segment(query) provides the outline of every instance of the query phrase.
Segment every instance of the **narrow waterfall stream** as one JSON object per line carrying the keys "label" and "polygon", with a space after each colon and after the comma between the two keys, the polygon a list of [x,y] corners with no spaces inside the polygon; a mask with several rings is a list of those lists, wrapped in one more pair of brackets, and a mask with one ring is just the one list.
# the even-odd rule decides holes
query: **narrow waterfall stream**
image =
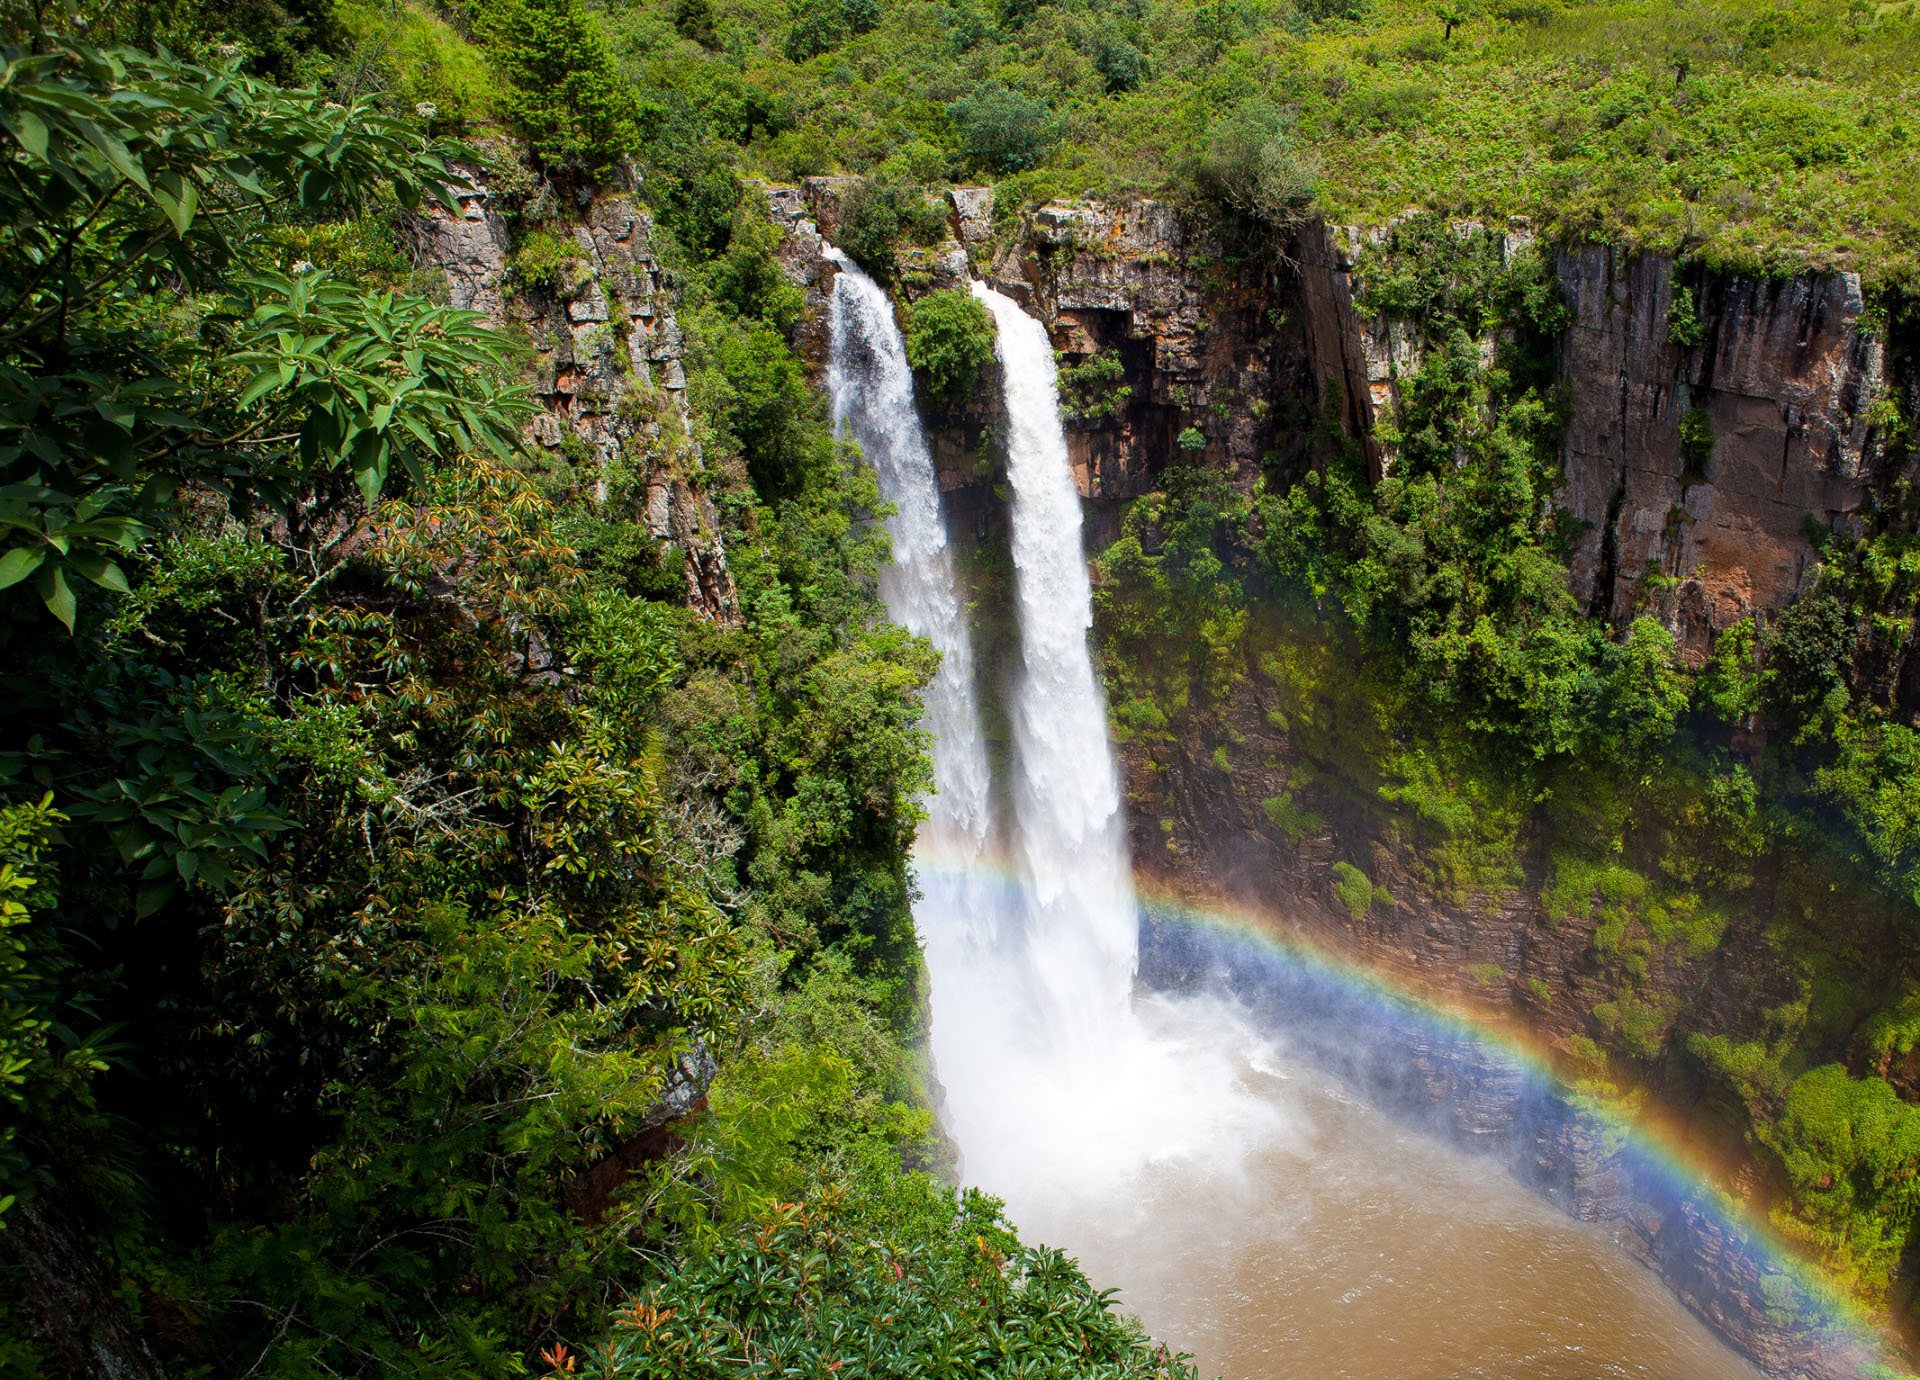
{"label": "narrow waterfall stream", "polygon": [[1047,332],[1012,300],[978,283],[973,290],[995,318],[1005,391],[1020,654],[1011,685],[1013,820],[992,820],[973,653],[901,336],[885,293],[835,250],[829,381],[837,424],[859,442],[890,503],[895,562],[881,587],[890,612],[944,653],[926,706],[939,786],[915,858],[922,894],[916,909],[932,981],[934,1058],[964,1179],[1002,1197],[1026,1236],[1070,1249],[1160,1336],[1197,1356],[1202,1372],[1261,1380],[1432,1380],[1452,1376],[1749,1380],[1755,1375],[1597,1226],[1569,1221],[1491,1164],[1403,1127],[1220,998],[1136,993],[1139,910],[1129,877],[1121,793],[1090,649],[1091,595]]}
{"label": "narrow waterfall stream", "polygon": [[830,306],[829,390],[836,429],[851,435],[874,470],[883,496],[895,509],[887,524],[894,560],[880,572],[881,595],[893,620],[928,639],[941,656],[941,664],[925,694],[924,725],[932,736],[936,787],[921,834],[921,844],[958,865],[970,864],[984,853],[989,835],[989,769],[974,688],[974,661],[970,635],[959,597],[932,458],[915,406],[911,371],[891,303],[882,289],[836,248],[827,253],[839,269]]}

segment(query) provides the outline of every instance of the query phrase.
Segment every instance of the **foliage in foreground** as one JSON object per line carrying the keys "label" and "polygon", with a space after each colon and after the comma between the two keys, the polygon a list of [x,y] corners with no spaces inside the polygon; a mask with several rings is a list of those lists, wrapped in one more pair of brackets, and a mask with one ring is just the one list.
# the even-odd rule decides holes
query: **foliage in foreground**
{"label": "foliage in foreground", "polygon": [[[905,1056],[919,989],[904,859],[927,761],[914,721],[931,654],[879,615],[873,484],[838,453],[775,322],[790,309],[761,234],[722,221],[719,263],[685,262],[701,440],[727,511],[745,623],[713,625],[678,605],[686,555],[653,539],[639,509],[649,467],[681,462],[673,437],[640,442],[609,471],[522,444],[517,344],[419,292],[405,248],[406,209],[442,189],[450,156],[416,118],[275,87],[241,73],[21,32],[0,86],[12,218],[0,236],[7,527],[0,567],[0,676],[10,707],[0,751],[0,1213],[90,1252],[167,1365],[222,1373],[492,1376],[523,1373],[540,1346],[605,1327],[609,1307],[825,1159],[871,1142],[894,1176],[928,1136],[919,1078]],[[90,1360],[69,1310],[100,1307],[0,1229],[4,1364],[31,1373],[83,1373]],[[713,1154],[660,1135],[663,1109],[688,1106],[708,1054],[720,1059]]]}
{"label": "foliage in foreground", "polygon": [[762,1373],[831,1377],[960,1376],[1040,1380],[1189,1380],[1194,1368],[1147,1340],[1137,1323],[1115,1311],[1106,1293],[1096,1293],[1074,1262],[1057,1250],[1021,1245],[992,1200],[972,1191],[959,1195],[921,1176],[910,1181],[860,1180],[818,1189],[802,1202],[773,1204],[765,1216],[687,1261],[616,1314],[610,1339],[577,1352],[562,1348],[546,1355],[555,1373],[601,1380],[717,1380]]}

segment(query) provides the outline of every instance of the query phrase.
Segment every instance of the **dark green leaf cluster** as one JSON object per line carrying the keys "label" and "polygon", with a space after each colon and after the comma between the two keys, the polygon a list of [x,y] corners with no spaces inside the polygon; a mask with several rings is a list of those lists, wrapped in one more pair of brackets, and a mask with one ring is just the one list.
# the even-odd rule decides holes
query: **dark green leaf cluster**
{"label": "dark green leaf cluster", "polygon": [[1045,103],[1002,84],[989,83],[952,103],[948,111],[969,166],[991,173],[1005,175],[1024,171],[1037,166],[1060,135],[1051,111]]}
{"label": "dark green leaf cluster", "polygon": [[790,0],[785,52],[792,61],[804,61],[838,47],[849,39],[871,31],[880,20],[879,0]]}
{"label": "dark green leaf cluster", "polygon": [[995,329],[986,307],[968,294],[952,290],[936,290],[912,302],[906,311],[906,353],[921,383],[920,395],[935,407],[952,410],[973,397],[984,371],[995,355]]}
{"label": "dark green leaf cluster", "polygon": [[354,209],[381,192],[407,205],[447,196],[449,145],[428,142],[413,123],[166,58],[104,53],[43,36],[0,49],[0,121],[8,176],[0,182],[0,590],[30,581],[48,610],[71,629],[77,612],[73,576],[124,592],[123,562],[183,483],[264,502],[303,522],[318,515],[290,510],[295,491],[336,473],[377,495],[392,465],[412,470],[454,445],[483,444],[498,452],[512,429],[512,404],[485,413],[463,403],[454,382],[499,378],[499,361],[468,314],[356,291],[306,273],[239,272],[257,253],[248,236],[263,214],[318,215]]}
{"label": "dark green leaf cluster", "polygon": [[774,1205],[764,1218],[685,1262],[673,1275],[622,1310],[607,1343],[547,1357],[557,1372],[609,1380],[703,1380],[766,1372],[872,1377],[924,1374],[1071,1380],[1184,1380],[1193,1368],[1150,1342],[1060,1251],[1019,1244],[994,1201],[972,1191],[957,1196],[923,1178],[875,1184],[870,1176],[821,1188],[800,1202]]}
{"label": "dark green leaf cluster", "polygon": [[945,200],[929,196],[925,188],[912,182],[871,177],[855,184],[840,201],[837,245],[883,280],[894,277],[896,245],[936,243],[946,228]]}

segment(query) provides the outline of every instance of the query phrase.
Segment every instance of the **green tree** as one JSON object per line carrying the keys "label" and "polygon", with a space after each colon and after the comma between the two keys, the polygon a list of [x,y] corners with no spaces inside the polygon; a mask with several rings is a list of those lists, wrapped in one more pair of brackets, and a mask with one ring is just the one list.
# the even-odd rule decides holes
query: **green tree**
{"label": "green tree", "polygon": [[840,200],[837,245],[883,281],[893,278],[895,246],[904,241],[911,243],[934,243],[946,231],[945,209],[919,185],[878,176],[857,182]]}
{"label": "green tree", "polygon": [[1780,1118],[1763,1136],[1781,1158],[1795,1203],[1806,1216],[1805,1234],[1860,1284],[1876,1290],[1884,1287],[1920,1210],[1920,1111],[1904,1101],[1880,1078],[1854,1079],[1838,1064],[1828,1064],[1801,1075],[1791,1086]]}
{"label": "green tree", "polygon": [[1783,612],[1767,631],[1764,641],[1764,692],[1772,710],[1794,723],[1805,723],[1845,706],[1847,675],[1852,660],[1854,641],[1853,620],[1846,606],[1831,594],[1817,593],[1801,598]]}
{"label": "green tree", "polygon": [[1312,203],[1314,170],[1297,150],[1288,117],[1277,107],[1262,100],[1236,106],[1213,123],[1193,175],[1200,190],[1231,216],[1271,230],[1282,229],[1300,220]]}
{"label": "green tree", "polygon": [[1002,174],[1016,173],[1039,166],[1058,138],[1058,132],[1052,111],[1044,102],[1017,92],[1001,83],[988,83],[949,105],[949,113],[970,165]]}
{"label": "green tree", "polygon": [[638,138],[637,109],[630,86],[621,78],[606,40],[583,0],[482,0],[476,12],[476,28],[494,68],[509,87],[506,110],[538,158],[559,169],[602,174],[634,149]]}
{"label": "green tree", "polygon": [[675,0],[673,19],[675,29],[684,37],[710,49],[717,47],[718,43],[712,0]]}
{"label": "green tree", "polygon": [[1135,90],[1148,75],[1145,55],[1109,21],[1102,23],[1095,33],[1089,55],[1109,95]]}
{"label": "green tree", "polygon": [[909,360],[924,384],[923,395],[936,407],[951,410],[966,402],[974,394],[982,372],[994,357],[995,333],[992,319],[984,305],[966,293],[940,289],[916,300],[907,308],[906,347]]}
{"label": "green tree", "polygon": [[1622,642],[1609,644],[1605,696],[1607,717],[1615,733],[1631,751],[1644,754],[1657,750],[1671,738],[1678,716],[1685,708],[1691,693],[1690,680],[1675,665],[1675,644],[1671,633],[1655,620],[1644,616],[1634,620]]}
{"label": "green tree", "polygon": [[1822,795],[1838,806],[1866,843],[1872,863],[1893,889],[1920,902],[1920,734],[1905,724],[1856,720],[1849,716],[1841,719],[1835,732],[1835,759],[1815,772],[1815,785]]}
{"label": "green tree", "polygon": [[879,0],[788,0],[789,23],[785,45],[786,56],[792,61],[803,61],[839,47],[850,39],[869,32],[878,24],[881,12]]}

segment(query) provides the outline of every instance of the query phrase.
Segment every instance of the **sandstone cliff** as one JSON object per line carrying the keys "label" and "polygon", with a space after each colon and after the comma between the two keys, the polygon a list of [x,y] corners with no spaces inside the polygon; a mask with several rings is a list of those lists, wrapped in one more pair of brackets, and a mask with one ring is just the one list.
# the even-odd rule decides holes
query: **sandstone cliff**
{"label": "sandstone cliff", "polygon": [[[1873,333],[1859,279],[1851,274],[1810,274],[1768,281],[1679,268],[1668,258],[1593,245],[1556,251],[1554,269],[1574,315],[1558,364],[1570,411],[1558,505],[1581,525],[1570,562],[1571,588],[1595,615],[1619,622],[1651,608],[1697,664],[1716,633],[1755,611],[1782,609],[1801,591],[1819,532],[1846,532],[1886,484],[1884,441],[1869,420],[1871,405],[1887,383],[1884,349]],[[1419,360],[1406,323],[1367,317],[1354,306],[1355,255],[1367,232],[1313,225],[1301,236],[1300,274],[1321,397],[1338,403],[1343,423],[1364,439],[1376,472],[1383,461],[1370,429]],[[1681,419],[1697,408],[1712,436],[1711,455],[1696,467],[1682,455]],[[1507,230],[1509,244],[1528,232],[1517,224]],[[1694,323],[1675,330],[1676,315]]]}

